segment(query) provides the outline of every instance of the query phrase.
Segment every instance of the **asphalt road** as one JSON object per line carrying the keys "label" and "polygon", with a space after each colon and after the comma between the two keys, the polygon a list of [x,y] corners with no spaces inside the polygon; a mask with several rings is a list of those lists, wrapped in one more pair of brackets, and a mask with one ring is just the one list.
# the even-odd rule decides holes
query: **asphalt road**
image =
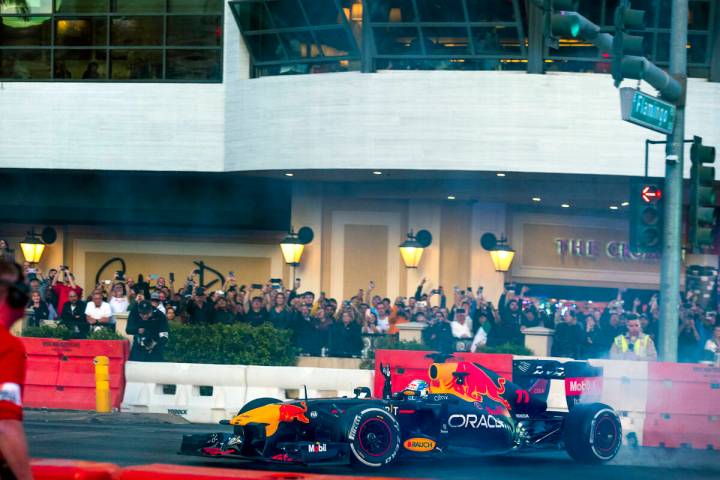
{"label": "asphalt road", "polygon": [[[167,417],[139,416],[116,414],[106,417],[81,413],[28,412],[25,422],[33,458],[63,458],[116,463],[121,466],[160,463],[230,468],[234,467],[269,470],[287,470],[289,468],[218,459],[207,459],[177,455],[182,433],[223,431],[223,426],[182,424],[175,420],[169,423]],[[649,479],[681,479],[720,478],[720,452],[714,451],[671,450],[644,448],[636,449],[624,448],[616,459],[604,466],[588,466],[575,463],[562,451],[510,455],[502,457],[478,457],[459,452],[449,453],[444,459],[422,460],[405,460],[380,472],[371,472],[382,476],[457,479],[471,479],[484,478],[536,480]],[[360,473],[349,468],[326,468],[311,470],[317,473],[355,475]],[[311,471],[303,467],[289,470],[301,472]]]}

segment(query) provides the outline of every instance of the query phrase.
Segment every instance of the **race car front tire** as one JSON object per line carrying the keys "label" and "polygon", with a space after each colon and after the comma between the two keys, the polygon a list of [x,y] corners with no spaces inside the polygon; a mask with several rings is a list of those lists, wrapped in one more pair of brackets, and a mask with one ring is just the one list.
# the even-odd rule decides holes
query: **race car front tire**
{"label": "race car front tire", "polygon": [[622,428],[619,418],[612,408],[607,405],[598,403],[580,404],[571,410],[565,420],[563,428],[563,439],[566,450],[571,457],[577,461],[587,463],[600,463],[608,461],[615,457],[619,450],[622,442]]}
{"label": "race car front tire", "polygon": [[359,405],[346,411],[340,421],[340,432],[343,441],[347,441],[350,447],[350,459],[353,466],[372,468],[376,468],[388,465],[396,460],[400,449],[401,437],[400,427],[396,419],[382,408],[363,406]]}

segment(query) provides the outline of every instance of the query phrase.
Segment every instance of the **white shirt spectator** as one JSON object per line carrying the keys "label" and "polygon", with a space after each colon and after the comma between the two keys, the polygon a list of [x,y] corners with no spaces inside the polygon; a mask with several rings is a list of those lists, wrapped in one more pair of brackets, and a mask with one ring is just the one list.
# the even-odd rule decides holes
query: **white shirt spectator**
{"label": "white shirt spectator", "polygon": [[389,320],[389,316],[384,317],[386,318],[378,318],[377,325],[378,330],[382,333],[386,333],[389,331],[390,325]]}
{"label": "white shirt spectator", "polygon": [[487,334],[484,329],[480,327],[477,332],[471,346],[471,352],[476,352],[477,348],[480,347],[485,346],[487,342]]}
{"label": "white shirt spectator", "polygon": [[128,311],[129,305],[129,300],[125,297],[112,297],[109,302],[111,309],[113,314],[122,313]]}
{"label": "white shirt spectator", "polygon": [[467,322],[461,323],[456,320],[454,320],[451,324],[452,333],[453,337],[457,339],[468,338],[472,338],[472,334]]}
{"label": "white shirt spectator", "polygon": [[93,301],[88,302],[84,313],[92,318],[98,320],[105,317],[109,317],[111,325],[115,323],[112,310],[109,304],[103,301],[100,306],[101,307],[96,307]]}

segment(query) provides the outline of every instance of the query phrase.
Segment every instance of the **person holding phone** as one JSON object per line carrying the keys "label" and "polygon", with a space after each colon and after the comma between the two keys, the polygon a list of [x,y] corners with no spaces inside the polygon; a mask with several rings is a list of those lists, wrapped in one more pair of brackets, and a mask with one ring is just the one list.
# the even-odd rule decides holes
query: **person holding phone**
{"label": "person holding phone", "polygon": [[126,294],[126,286],[122,283],[117,283],[112,287],[111,296],[108,302],[114,316],[117,313],[122,313],[127,312],[129,308],[130,302]]}
{"label": "person holding phone", "polygon": [[[79,298],[83,298],[83,290],[80,286],[76,285],[74,276],[67,266],[60,266],[58,270],[58,274],[53,277],[51,288],[58,300],[57,311],[62,311],[63,306],[68,300],[69,291],[73,291],[77,294]],[[60,279],[62,275],[63,280]]]}

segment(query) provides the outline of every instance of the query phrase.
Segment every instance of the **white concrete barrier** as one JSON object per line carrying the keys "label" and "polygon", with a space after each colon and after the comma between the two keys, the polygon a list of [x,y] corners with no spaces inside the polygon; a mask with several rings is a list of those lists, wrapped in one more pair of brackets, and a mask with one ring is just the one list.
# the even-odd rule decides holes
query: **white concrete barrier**
{"label": "white concrete barrier", "polygon": [[648,392],[648,363],[643,361],[634,361],[604,360],[590,360],[590,365],[603,367],[603,387],[601,402],[612,406],[619,414],[623,430],[623,440],[625,444],[643,445],[643,433]]}
{"label": "white concrete barrier", "polygon": [[285,400],[304,396],[303,386],[307,387],[309,398],[352,395],[354,388],[361,386],[372,387],[374,372],[369,370],[357,370],[317,368],[247,366],[167,363],[126,362],[126,388],[121,411],[135,412],[166,413],[178,415],[194,423],[213,423],[233,417],[245,403],[256,398],[269,397]]}

